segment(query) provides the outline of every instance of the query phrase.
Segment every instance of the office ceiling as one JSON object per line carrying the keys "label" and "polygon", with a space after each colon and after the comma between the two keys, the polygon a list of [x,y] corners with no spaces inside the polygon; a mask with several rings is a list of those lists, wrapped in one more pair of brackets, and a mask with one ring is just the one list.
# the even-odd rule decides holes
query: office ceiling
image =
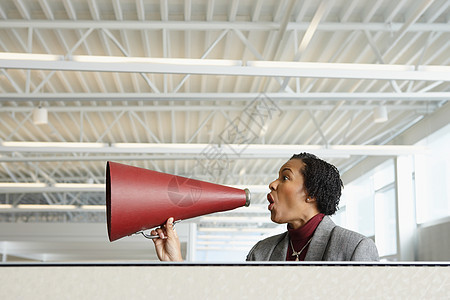
{"label": "office ceiling", "polygon": [[[252,206],[224,215],[229,219],[196,219],[197,228],[209,229],[244,228],[257,235],[265,234],[274,228],[267,216],[265,193],[268,185],[277,175],[278,169],[293,153],[312,152],[336,165],[343,175],[365,158],[373,156],[392,156],[419,151],[410,145],[387,146],[398,135],[439,110],[450,98],[450,0],[423,1],[405,0],[301,1],[187,0],[183,1],[151,0],[15,0],[0,2],[0,183],[1,222],[105,223],[105,164],[109,160],[140,167],[232,186],[249,187],[253,195]],[[40,107],[47,110],[48,123],[34,124],[34,110]],[[375,109],[386,109],[387,121],[374,123]],[[197,249],[215,249],[206,239]]]}

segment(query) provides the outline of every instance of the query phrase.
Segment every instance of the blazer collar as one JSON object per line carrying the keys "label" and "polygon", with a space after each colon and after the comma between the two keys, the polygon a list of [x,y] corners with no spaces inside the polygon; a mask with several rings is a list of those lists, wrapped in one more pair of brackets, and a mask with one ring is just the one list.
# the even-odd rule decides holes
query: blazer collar
{"label": "blazer collar", "polygon": [[[330,236],[332,231],[336,226],[329,216],[325,216],[316,229],[308,249],[305,259],[305,261],[321,261],[325,252]],[[283,234],[274,248],[269,258],[269,261],[285,261],[287,253],[287,248],[289,244],[289,237],[288,232]]]}
{"label": "blazer collar", "polygon": [[274,248],[269,258],[269,261],[286,261],[287,249],[289,242],[289,237],[288,232],[285,232],[281,237],[280,239]]}
{"label": "blazer collar", "polygon": [[331,233],[335,226],[336,226],[329,216],[325,216],[321,222],[316,229],[308,249],[305,259],[305,261],[321,261],[325,252]]}

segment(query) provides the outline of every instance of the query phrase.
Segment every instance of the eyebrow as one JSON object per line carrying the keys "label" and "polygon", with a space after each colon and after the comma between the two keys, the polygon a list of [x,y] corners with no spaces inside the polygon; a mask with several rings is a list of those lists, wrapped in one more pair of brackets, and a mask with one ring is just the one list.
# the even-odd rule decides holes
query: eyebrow
{"label": "eyebrow", "polygon": [[281,171],[280,169],[280,173],[281,173],[286,170],[292,172],[290,173],[294,173],[290,168],[287,167],[283,168]]}

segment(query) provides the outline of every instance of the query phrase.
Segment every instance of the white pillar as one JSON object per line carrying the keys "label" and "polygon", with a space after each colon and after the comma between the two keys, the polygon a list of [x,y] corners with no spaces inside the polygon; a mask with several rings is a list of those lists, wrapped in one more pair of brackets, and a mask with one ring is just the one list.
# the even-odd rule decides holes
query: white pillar
{"label": "white pillar", "polygon": [[413,156],[399,156],[396,160],[397,209],[397,230],[398,248],[399,259],[403,261],[414,261],[416,258],[416,241],[417,235],[416,212],[414,185],[414,179]]}

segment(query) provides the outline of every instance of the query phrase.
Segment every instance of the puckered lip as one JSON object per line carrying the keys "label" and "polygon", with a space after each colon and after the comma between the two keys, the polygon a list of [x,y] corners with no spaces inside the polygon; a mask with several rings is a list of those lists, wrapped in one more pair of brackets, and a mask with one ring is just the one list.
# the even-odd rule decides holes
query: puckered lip
{"label": "puckered lip", "polygon": [[267,199],[270,204],[274,203],[274,201],[272,196],[269,192],[269,194],[267,194]]}

